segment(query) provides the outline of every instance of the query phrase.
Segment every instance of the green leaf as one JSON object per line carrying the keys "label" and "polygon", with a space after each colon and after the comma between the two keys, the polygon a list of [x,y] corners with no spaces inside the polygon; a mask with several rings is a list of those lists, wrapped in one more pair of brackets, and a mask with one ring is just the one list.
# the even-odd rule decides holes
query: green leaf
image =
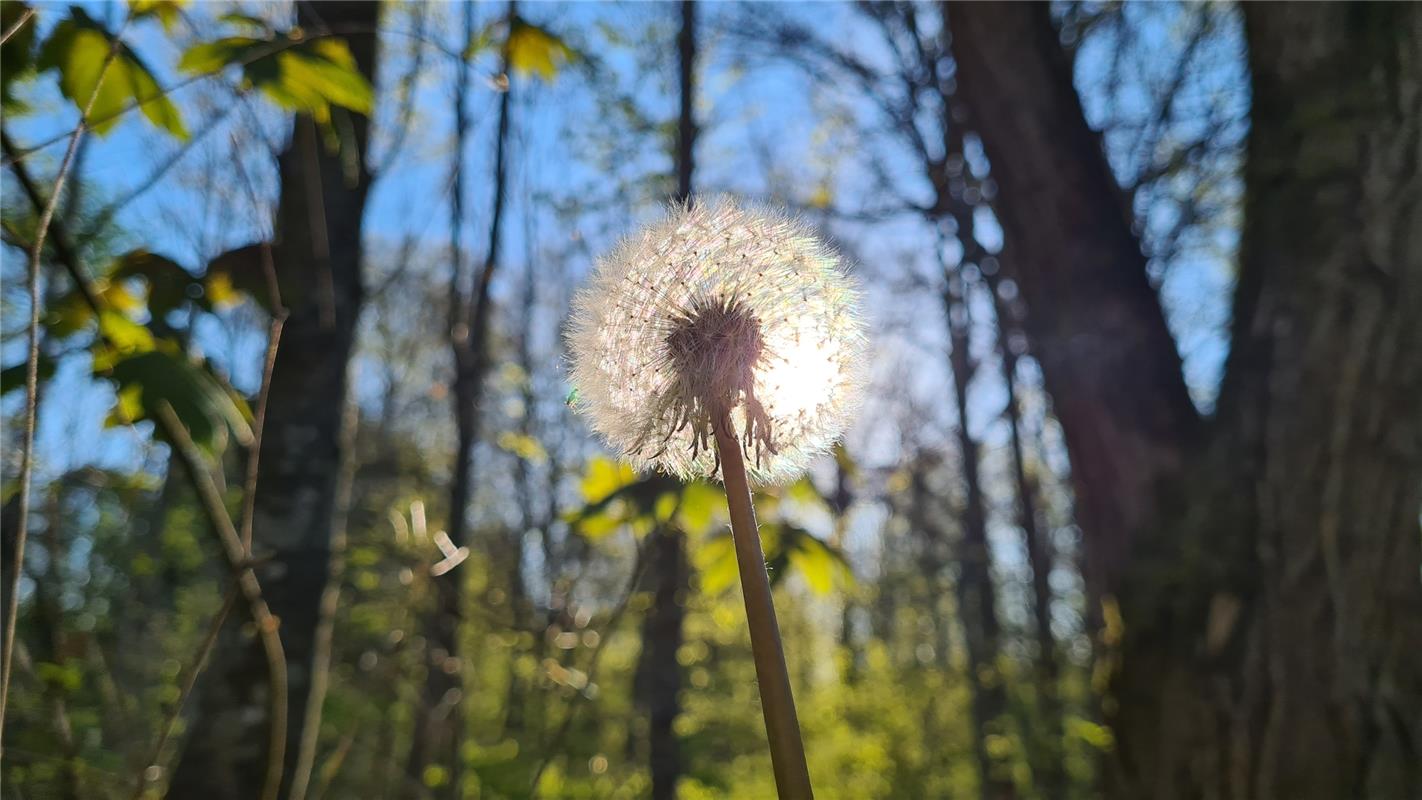
{"label": "green leaf", "polygon": [[803,529],[793,525],[781,525],[781,548],[787,556],[786,565],[801,574],[812,591],[823,596],[832,590],[837,579],[844,584],[853,583],[853,574],[843,556],[839,551]]}
{"label": "green leaf", "polygon": [[133,384],[122,388],[116,392],[116,403],[107,416],[103,425],[107,428],[133,424],[143,417],[144,412],[142,400],[142,386],[138,384]]}
{"label": "green leaf", "polygon": [[464,59],[470,60],[493,47],[495,40],[495,29],[499,23],[491,23],[479,31],[467,44],[463,54]]}
{"label": "green leaf", "polygon": [[159,318],[186,303],[199,285],[189,272],[169,258],[139,249],[122,255],[113,265],[110,275],[114,281],[134,278],[141,279],[146,284],[148,293],[147,303],[149,313],[155,318]]}
{"label": "green leaf", "polygon": [[100,315],[99,328],[107,344],[122,354],[141,353],[153,350],[155,346],[155,340],[148,328],[132,320],[115,310],[106,309]]}
{"label": "green leaf", "polygon": [[361,71],[345,40],[331,37],[303,40],[282,36],[268,39],[234,36],[198,44],[188,49],[180,59],[179,69],[190,74],[215,73],[228,66],[241,66],[246,84],[261,91],[274,103],[289,110],[308,114],[320,123],[330,123],[332,106],[338,106],[369,116],[374,106],[374,90]]}
{"label": "green leaf", "polygon": [[170,31],[179,18],[181,9],[188,4],[185,0],[131,0],[129,5],[131,13],[134,19],[141,19],[149,17],[155,17],[159,20],[165,31]]}
{"label": "green leaf", "polygon": [[823,548],[797,548],[789,553],[790,564],[802,575],[813,592],[821,595],[828,594],[833,587],[834,561]]}
{"label": "green leaf", "polygon": [[186,139],[188,135],[177,107],[168,99],[151,72],[131,49],[78,7],[71,7],[69,18],[58,24],[41,50],[38,64],[41,70],[58,69],[61,92],[82,112],[93,97],[88,117],[94,130],[102,135],[113,129],[130,102],[138,102],[145,117],[156,126],[181,139]]}
{"label": "green leaf", "polygon": [[[44,324],[49,334],[59,338],[67,337],[87,328],[93,317],[93,311],[83,293],[76,288],[59,298],[45,314]],[[101,308],[127,315],[136,313],[143,308],[142,300],[131,292],[123,281],[100,278],[90,283],[90,290],[98,300]]]}
{"label": "green leaf", "polygon": [[238,12],[230,12],[220,16],[219,21],[239,27],[243,27],[256,32],[270,35],[271,29],[268,23],[262,18]]}
{"label": "green leaf", "polygon": [[210,307],[230,307],[242,301],[242,292],[251,297],[269,311],[269,296],[263,251],[269,245],[265,243],[254,243],[228,251],[214,258],[208,265],[202,284],[205,302]]}
{"label": "green leaf", "polygon": [[325,102],[369,116],[373,109],[374,96],[372,87],[362,74],[345,40],[332,38],[313,39],[308,45],[290,49],[278,55],[283,62],[284,78],[290,82],[296,82],[317,92]]}
{"label": "green leaf", "polygon": [[109,375],[117,384],[121,403],[137,388],[137,403],[128,402],[140,412],[130,416],[129,422],[154,418],[161,403],[170,405],[195,442],[211,451],[219,450],[228,430],[242,443],[250,442],[252,434],[249,425],[250,414],[244,403],[224,386],[207,368],[165,348],[160,348],[121,357],[110,368]]}
{"label": "green leaf", "polygon": [[1108,728],[1080,717],[1071,717],[1066,722],[1066,732],[1069,737],[1074,737],[1103,752],[1110,752],[1114,747],[1114,738],[1112,731]]}
{"label": "green leaf", "polygon": [[36,674],[42,682],[64,693],[71,693],[79,689],[82,684],[82,674],[77,665],[69,664],[60,664],[49,662],[41,662],[36,665]]}
{"label": "green leaf", "polygon": [[608,535],[619,529],[624,523],[623,515],[619,504],[613,504],[598,512],[579,516],[576,520],[576,529],[579,534],[589,539],[597,539]]}
{"label": "green leaf", "polygon": [[188,48],[181,57],[178,66],[181,71],[191,74],[208,74],[218,72],[230,65],[237,65],[249,53],[256,55],[257,48],[272,45],[269,40],[238,36],[200,43]]}

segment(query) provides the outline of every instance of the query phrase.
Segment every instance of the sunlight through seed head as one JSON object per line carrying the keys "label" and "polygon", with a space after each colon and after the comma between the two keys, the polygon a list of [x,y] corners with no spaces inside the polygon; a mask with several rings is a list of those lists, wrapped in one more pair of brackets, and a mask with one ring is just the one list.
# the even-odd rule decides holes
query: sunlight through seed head
{"label": "sunlight through seed head", "polygon": [[712,419],[724,409],[745,443],[750,481],[759,486],[793,479],[842,434],[859,400],[865,366],[866,333],[859,311],[859,293],[840,256],[802,222],[777,211],[720,198],[670,210],[666,218],[626,238],[597,263],[587,284],[575,298],[567,337],[577,407],[615,450],[640,468],[655,468],[684,479],[718,477],[711,430]]}

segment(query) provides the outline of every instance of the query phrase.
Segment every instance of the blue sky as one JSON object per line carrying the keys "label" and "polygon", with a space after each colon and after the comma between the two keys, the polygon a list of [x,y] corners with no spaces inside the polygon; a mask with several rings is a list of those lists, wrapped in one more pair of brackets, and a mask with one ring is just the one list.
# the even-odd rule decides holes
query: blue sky
{"label": "blue sky", "polygon": [[[674,119],[676,6],[638,3],[538,3],[524,6],[524,13],[606,66],[594,83],[582,69],[566,68],[551,85],[532,77],[516,78],[509,219],[497,299],[512,300],[530,269],[555,304],[611,241],[659,209],[653,198],[628,189],[640,178],[671,171],[670,156],[649,139],[628,139],[611,162],[598,151],[616,112],[602,102],[609,93],[627,98],[654,123]],[[764,58],[745,62],[724,29],[745,7],[720,3],[703,5],[697,187],[805,203],[821,189],[847,210],[881,205],[866,153],[880,151],[911,193],[924,189],[908,154],[860,132],[874,115],[849,87],[811,85],[796,69]],[[276,187],[267,147],[280,147],[288,123],[280,112],[259,101],[236,107],[226,86],[205,80],[174,94],[191,131],[211,130],[175,160],[181,146],[133,113],[108,136],[92,139],[82,165],[84,183],[100,202],[122,197],[161,168],[170,169],[154,188],[127,205],[117,220],[128,244],[162,252],[193,269],[227,249],[265,238]],[[939,273],[936,236],[916,218],[905,216],[870,225],[826,219],[829,230],[858,262],[876,326],[880,385],[865,414],[867,421],[851,439],[873,461],[899,458],[892,430],[906,395],[929,416],[928,439],[945,443],[955,416],[946,383],[943,316],[936,289],[907,292],[898,287],[908,275],[929,282]],[[375,260],[412,234],[425,253],[423,278],[443,284],[449,265],[435,255],[448,243],[453,61],[429,54],[416,84],[416,122],[397,157],[372,188],[366,215],[366,239]],[[1223,338],[1232,276],[1233,228],[1224,224],[1205,242],[1170,262],[1162,287],[1197,401],[1208,407],[1227,347]],[[48,392],[39,428],[40,479],[88,462],[126,466],[150,455],[145,432],[101,427],[112,393],[89,379],[83,354],[67,359]],[[1129,8],[1141,45],[1122,85],[1112,90],[1105,78],[1115,52],[1109,35],[1095,38],[1082,48],[1076,77],[1093,123],[1154,114],[1145,86],[1172,67],[1186,33],[1180,5],[1144,4]],[[464,239],[476,264],[487,236],[495,92],[486,83],[495,66],[487,54],[474,62]],[[1228,26],[1192,71],[1175,136],[1189,137],[1193,109],[1247,106],[1239,26]],[[196,345],[230,370],[235,384],[249,391],[257,384],[261,325],[208,321],[199,328]],[[826,39],[882,62],[886,49],[866,22],[844,4],[777,4],[772,10],[805,22]],[[393,85],[410,67],[413,25],[408,4],[387,19],[373,160],[384,159],[395,110]],[[77,117],[46,76],[33,86],[34,115],[5,122],[22,143],[47,140],[69,129]],[[125,34],[165,86],[175,83],[179,43],[194,38],[182,25],[172,38],[150,21]],[[997,421],[1003,394],[994,381],[977,381],[969,405],[970,426],[1000,451],[1006,433]],[[463,46],[457,5],[431,5],[429,33],[453,50]],[[379,363],[360,362],[356,390],[363,403],[375,403],[383,385]],[[1107,136],[1112,161],[1124,174],[1137,169],[1129,130]],[[544,358],[557,359],[557,314],[550,314],[537,339]],[[189,11],[204,35],[225,4],[195,4]],[[1169,227],[1169,202],[1143,207],[1148,226]],[[50,172],[63,149],[58,144],[31,161],[42,175]],[[115,3],[87,3],[91,15],[104,20],[121,16]],[[569,221],[551,208],[576,202],[593,208]],[[258,195],[255,205],[233,166],[241,159]],[[40,23],[52,26],[65,7],[41,4]],[[503,14],[502,3],[477,7],[480,25]],[[6,281],[17,278],[20,254],[5,250]],[[992,361],[991,341],[978,336],[974,354]],[[277,7],[248,4],[246,9],[280,20]],[[22,353],[12,346],[3,354],[5,367],[18,361]],[[661,42],[638,49],[623,46],[622,39]],[[409,313],[425,314],[419,297],[411,297]],[[566,387],[544,386],[555,404]]]}

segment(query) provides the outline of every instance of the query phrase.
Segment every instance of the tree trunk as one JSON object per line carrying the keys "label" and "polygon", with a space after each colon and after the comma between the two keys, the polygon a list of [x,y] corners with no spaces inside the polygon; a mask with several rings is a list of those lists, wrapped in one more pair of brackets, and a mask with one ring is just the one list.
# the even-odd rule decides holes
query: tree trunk
{"label": "tree trunk", "polygon": [[[368,120],[351,114],[356,153],[348,154],[359,173],[351,180],[341,154],[329,153],[320,143],[311,120],[298,117],[290,143],[279,159],[281,193],[273,254],[284,303],[289,312],[272,375],[254,510],[253,545],[266,601],[281,624],[289,685],[285,793],[303,727],[319,608],[329,572],[332,524],[341,459],[340,447],[348,362],[362,299],[362,220],[370,177],[365,166]],[[231,615],[212,657],[185,752],[173,778],[170,793],[173,797],[251,798],[259,795],[264,775],[267,736],[266,667],[259,645],[241,629],[249,623],[242,615]],[[371,2],[327,2],[314,9],[307,3],[297,3],[297,22],[313,31],[331,26],[344,32],[361,73],[375,83],[378,4]]]}
{"label": "tree trunk", "polygon": [[[513,26],[518,18],[517,3],[510,1],[505,12],[508,27],[500,59],[500,73],[508,82],[499,99],[494,156],[493,200],[485,262],[469,288],[463,287],[459,231],[463,223],[463,143],[465,130],[464,105],[468,74],[460,72],[457,111],[459,149],[455,157],[455,186],[451,225],[452,258],[455,265],[450,301],[452,305],[450,339],[455,371],[452,394],[456,427],[456,443],[447,532],[454,547],[469,546],[468,513],[475,487],[474,449],[481,432],[486,378],[490,360],[488,339],[493,307],[491,284],[499,268],[502,227],[507,197],[507,152],[511,119],[512,77],[510,67],[510,44]],[[464,572],[456,568],[435,578],[436,607],[427,626],[427,673],[421,701],[416,710],[415,725],[406,770],[410,791],[418,791],[428,766],[441,765],[449,771],[440,793],[446,797],[460,796],[462,779],[462,662],[459,655],[458,636],[462,616]],[[473,11],[465,7],[466,28],[472,32]]]}
{"label": "tree trunk", "polygon": [[987,539],[986,512],[980,477],[979,445],[968,427],[968,389],[977,368],[970,353],[968,303],[961,265],[947,278],[950,284],[944,295],[945,313],[949,321],[951,370],[958,414],[957,427],[964,495],[962,536],[958,553],[958,609],[963,626],[972,698],[971,709],[974,725],[974,747],[980,775],[980,797],[984,800],[1010,800],[1016,796],[1010,765],[994,753],[989,741],[1007,735],[1007,701],[1004,675],[1000,669],[1000,625],[996,608],[996,591],[991,569],[991,550]]}
{"label": "tree trunk", "polygon": [[634,679],[639,703],[648,714],[648,754],[654,800],[673,800],[676,796],[676,784],[682,772],[679,739],[673,724],[680,711],[680,694],[683,682],[683,670],[676,656],[683,640],[686,595],[689,573],[682,531],[660,527],[650,534],[646,543],[649,568],[648,575],[653,581],[652,603],[641,627],[643,647]]}
{"label": "tree trunk", "polygon": [[[1033,633],[1037,649],[1035,664],[1037,697],[1044,730],[1036,738],[1040,753],[1033,763],[1043,797],[1047,800],[1062,800],[1066,795],[1067,787],[1063,755],[1064,732],[1057,647],[1051,624],[1051,594],[1050,577],[1054,561],[1049,532],[1042,529],[1037,510],[1037,484],[1026,468],[1016,373],[1019,354],[1014,348],[1013,327],[1006,315],[1008,310],[998,298],[998,334],[1006,399],[1004,411],[1009,427],[1013,475],[1020,528],[1031,577]],[[990,289],[997,295],[996,280],[989,280]]]}
{"label": "tree trunk", "polygon": [[[682,644],[689,575],[684,532],[667,526],[652,532],[646,544],[649,561],[648,574],[653,582],[653,603],[642,625],[643,646],[634,680],[639,702],[649,714],[648,751],[653,800],[675,800],[677,783],[683,770],[679,738],[673,725],[681,710],[680,699],[684,671],[676,655]],[[694,114],[696,42],[696,8],[692,0],[683,0],[680,6],[681,25],[677,36],[680,100],[676,147],[677,187],[674,202],[690,203],[694,169],[694,147],[698,132]]]}
{"label": "tree trunk", "polygon": [[1229,361],[1215,419],[1199,426],[1185,396],[1177,358],[1096,135],[1087,128],[1045,5],[950,5],[959,83],[1000,185],[999,216],[1014,253],[1011,265],[1029,306],[1029,327],[1070,452],[1094,595],[1115,600],[1120,624],[1109,626],[1114,675],[1102,708],[1116,735],[1106,780],[1109,795],[1125,798],[1397,798],[1418,796],[1422,742],[1422,665],[1413,655],[1422,632],[1418,507],[1422,497],[1422,254],[1422,184],[1418,173],[1422,99],[1422,6],[1322,4],[1244,8],[1254,86],[1244,229]]}

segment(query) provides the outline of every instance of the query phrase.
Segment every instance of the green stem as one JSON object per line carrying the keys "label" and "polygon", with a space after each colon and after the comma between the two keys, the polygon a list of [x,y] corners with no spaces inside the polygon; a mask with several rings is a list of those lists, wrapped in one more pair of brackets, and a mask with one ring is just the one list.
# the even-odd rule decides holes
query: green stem
{"label": "green stem", "polygon": [[813,795],[782,644],[749,488],[741,446],[727,414],[722,414],[713,427],[730,514],[732,531],[750,632],[752,650],[778,794],[781,800],[811,800]]}

